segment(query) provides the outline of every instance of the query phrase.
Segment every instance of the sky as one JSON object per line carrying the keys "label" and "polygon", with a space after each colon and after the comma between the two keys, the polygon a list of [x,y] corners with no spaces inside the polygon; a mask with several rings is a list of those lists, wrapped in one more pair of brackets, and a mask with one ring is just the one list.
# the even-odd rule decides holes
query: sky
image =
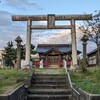
{"label": "sky", "polygon": [[[56,14],[61,14],[65,15],[70,14],[91,14],[96,10],[100,10],[100,0],[0,0],[0,48],[4,48],[7,44],[8,41],[13,41],[15,47],[16,45],[15,39],[18,35],[19,36],[22,38],[23,42],[22,44],[25,44],[26,42],[27,23],[28,22],[18,21],[12,21],[12,15],[39,15]],[[40,43],[61,43],[67,44],[72,42],[71,41],[70,30],[32,30],[32,34],[31,43],[35,45],[39,44]],[[81,37],[81,33],[76,29],[77,40],[77,46],[78,50],[82,51],[82,42],[79,41],[80,37]],[[89,42],[87,46],[88,46],[87,48],[88,52],[95,48],[95,44]],[[31,23],[33,24],[42,25],[46,24],[46,22],[40,21],[36,22]],[[56,22],[56,24],[67,24],[70,22],[62,21],[62,23],[60,22]],[[79,22],[76,22],[76,28],[83,22]]]}

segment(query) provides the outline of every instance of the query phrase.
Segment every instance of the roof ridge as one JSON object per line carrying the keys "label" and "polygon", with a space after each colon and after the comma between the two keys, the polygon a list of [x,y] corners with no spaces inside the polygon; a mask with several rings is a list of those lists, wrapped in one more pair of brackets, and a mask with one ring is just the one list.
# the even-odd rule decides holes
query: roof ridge
{"label": "roof ridge", "polygon": [[39,44],[36,46],[71,46],[71,44]]}

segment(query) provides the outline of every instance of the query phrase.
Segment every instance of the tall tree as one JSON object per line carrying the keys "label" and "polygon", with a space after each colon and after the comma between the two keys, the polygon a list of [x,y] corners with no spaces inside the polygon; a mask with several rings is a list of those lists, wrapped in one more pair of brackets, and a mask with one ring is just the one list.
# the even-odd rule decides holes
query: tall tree
{"label": "tall tree", "polygon": [[[21,48],[21,59],[24,59],[25,61],[25,54],[26,48],[25,50],[25,45],[22,45]],[[32,43],[31,45],[31,49],[30,53],[32,54],[36,54],[37,53],[34,49],[35,47]]]}
{"label": "tall tree", "polygon": [[13,64],[13,60],[17,59],[16,58],[16,49],[13,48],[13,43],[14,42],[10,41],[7,43],[7,47],[4,47],[4,51],[2,55],[3,55],[4,62],[6,66],[11,66],[9,67],[14,66]]}
{"label": "tall tree", "polygon": [[35,48],[35,47],[32,43],[31,45],[31,54],[35,54],[38,53],[34,50]]}
{"label": "tall tree", "polygon": [[93,19],[90,21],[86,21],[85,20],[84,25],[80,26],[79,28],[84,34],[88,36],[89,41],[94,42],[96,44],[97,48],[97,65],[100,66],[100,10],[97,11],[97,9],[93,15]]}

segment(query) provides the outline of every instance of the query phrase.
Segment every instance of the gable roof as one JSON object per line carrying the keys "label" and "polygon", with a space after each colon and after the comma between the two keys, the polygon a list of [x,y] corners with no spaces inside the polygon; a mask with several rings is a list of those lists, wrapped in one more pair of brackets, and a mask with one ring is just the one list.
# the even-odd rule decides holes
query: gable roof
{"label": "gable roof", "polygon": [[56,51],[56,53],[63,53],[61,52],[57,49],[54,47],[51,48],[51,49],[44,53],[46,54],[51,52],[52,51]]}
{"label": "gable roof", "polygon": [[70,51],[71,51],[71,45],[69,44],[38,44],[36,51],[39,53],[45,53],[53,49],[56,50],[57,50],[62,53],[66,53]]}
{"label": "gable roof", "polygon": [[[93,54],[97,52],[97,48],[95,48],[95,49],[91,51],[88,53],[86,54],[89,55]],[[100,51],[100,46],[99,49]]]}

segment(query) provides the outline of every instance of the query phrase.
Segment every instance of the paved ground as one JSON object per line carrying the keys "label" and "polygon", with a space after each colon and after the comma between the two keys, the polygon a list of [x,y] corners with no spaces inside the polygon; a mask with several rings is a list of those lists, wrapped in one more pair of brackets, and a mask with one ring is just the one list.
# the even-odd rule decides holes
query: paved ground
{"label": "paved ground", "polygon": [[36,72],[34,73],[43,74],[65,74],[65,72],[64,68],[34,68],[32,69]]}

